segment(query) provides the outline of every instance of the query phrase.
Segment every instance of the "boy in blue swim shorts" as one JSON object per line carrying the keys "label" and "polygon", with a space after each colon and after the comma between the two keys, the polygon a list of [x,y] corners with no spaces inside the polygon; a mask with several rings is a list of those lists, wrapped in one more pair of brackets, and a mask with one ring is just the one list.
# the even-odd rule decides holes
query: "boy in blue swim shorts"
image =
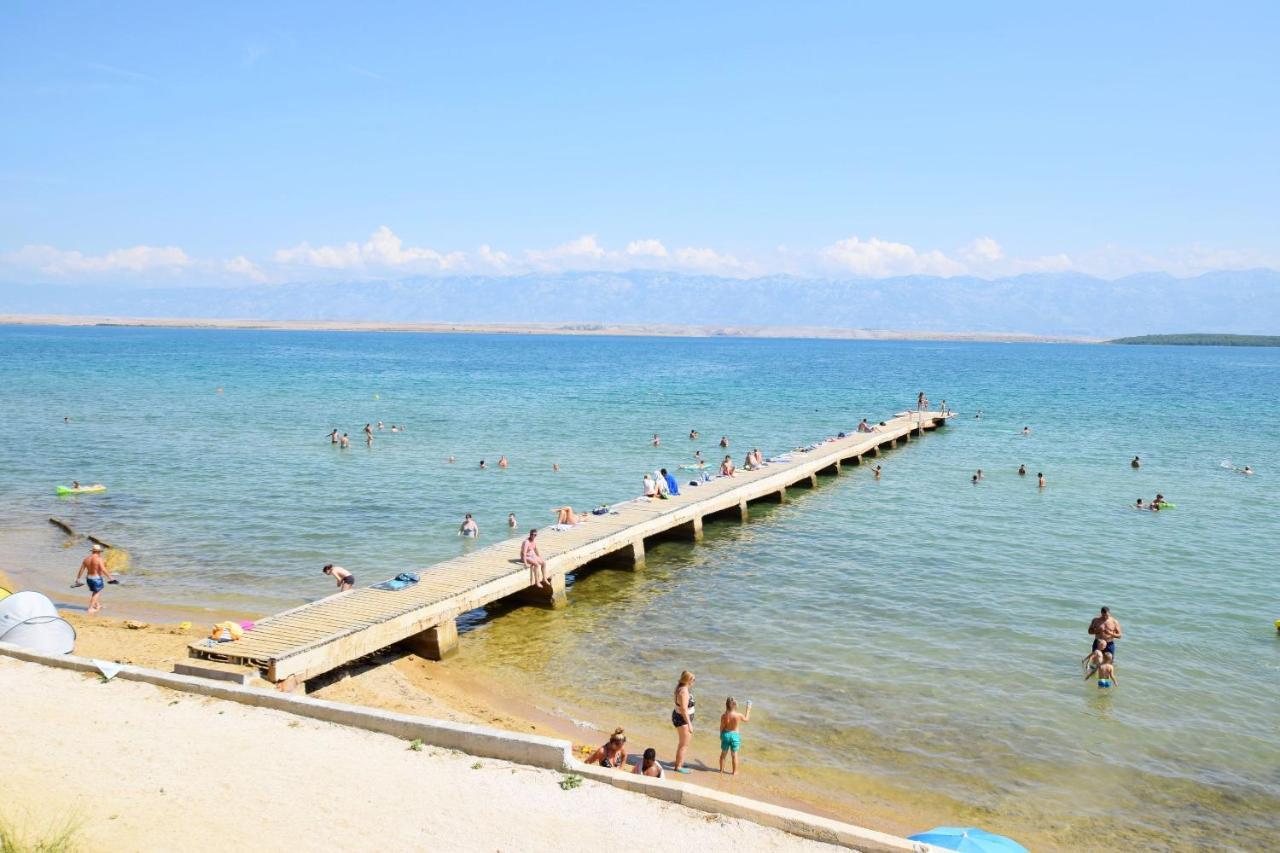
{"label": "boy in blue swim shorts", "polygon": [[751,708],[751,701],[747,702],[746,713],[740,713],[737,709],[737,702],[732,696],[726,699],[726,708],[720,719],[720,731],[721,751],[719,767],[721,773],[725,772],[724,767],[726,758],[732,753],[732,775],[736,775],[738,768],[738,755],[741,745],[741,738],[738,729],[739,725],[748,721]]}

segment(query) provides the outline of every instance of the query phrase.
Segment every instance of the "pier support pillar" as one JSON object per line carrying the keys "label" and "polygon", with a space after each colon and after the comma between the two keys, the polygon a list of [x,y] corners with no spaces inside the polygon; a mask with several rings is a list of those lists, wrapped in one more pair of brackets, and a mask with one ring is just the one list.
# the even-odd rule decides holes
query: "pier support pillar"
{"label": "pier support pillar", "polygon": [[786,487],[784,487],[776,492],[773,496],[778,503],[785,503],[787,499]]}
{"label": "pier support pillar", "polygon": [[519,599],[525,603],[549,609],[561,609],[567,606],[567,597],[565,576],[561,574],[550,576],[550,586],[530,586],[519,593]]}
{"label": "pier support pillar", "polygon": [[749,511],[748,502],[745,500],[740,500],[738,507],[739,515],[741,523],[745,523],[749,521]]}
{"label": "pier support pillar", "polygon": [[645,569],[645,546],[643,537],[632,542],[632,569],[638,571]]}
{"label": "pier support pillar", "polygon": [[809,474],[798,481],[793,485],[806,487],[811,489],[816,487],[818,483],[818,478],[816,474]]}
{"label": "pier support pillar", "polygon": [[404,643],[414,654],[429,660],[440,661],[456,653],[458,649],[458,636],[456,620],[451,619],[436,626],[423,631],[406,639]]}
{"label": "pier support pillar", "polygon": [[874,457],[880,457],[880,449],[879,445],[875,445],[865,454]]}
{"label": "pier support pillar", "polygon": [[862,463],[862,456],[863,455],[859,454],[852,457],[848,460],[851,465],[856,466],[860,466]]}
{"label": "pier support pillar", "polygon": [[690,524],[691,528],[693,541],[698,542],[703,541],[704,531],[703,517],[699,516],[693,519]]}

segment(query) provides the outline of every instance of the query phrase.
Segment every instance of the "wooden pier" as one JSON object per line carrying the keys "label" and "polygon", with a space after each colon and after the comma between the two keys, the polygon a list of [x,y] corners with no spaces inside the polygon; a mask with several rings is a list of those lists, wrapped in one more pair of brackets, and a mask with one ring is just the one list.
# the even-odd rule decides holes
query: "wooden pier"
{"label": "wooden pier", "polygon": [[[506,597],[553,609],[567,605],[565,575],[599,560],[634,570],[644,567],[646,541],[663,534],[700,539],[706,517],[730,517],[747,522],[751,503],[786,500],[787,488],[816,488],[820,476],[840,474],[844,465],[854,465],[946,423],[949,412],[901,413],[871,433],[855,433],[816,445],[815,449],[784,454],[790,461],[772,462],[757,471],[738,470],[734,477],[716,477],[695,487],[682,484],[680,494],[665,500],[632,499],[567,530],[539,527],[538,545],[552,580],[550,588],[529,586],[529,571],[519,561],[520,538],[514,537],[421,571],[420,582],[398,591],[358,588],[264,618],[240,640],[215,644],[193,643],[188,648],[191,657],[256,669],[286,691],[301,688],[307,680],[394,644],[404,643],[417,653],[437,661],[454,652],[458,645],[456,617]],[[687,481],[688,472],[672,472]]]}

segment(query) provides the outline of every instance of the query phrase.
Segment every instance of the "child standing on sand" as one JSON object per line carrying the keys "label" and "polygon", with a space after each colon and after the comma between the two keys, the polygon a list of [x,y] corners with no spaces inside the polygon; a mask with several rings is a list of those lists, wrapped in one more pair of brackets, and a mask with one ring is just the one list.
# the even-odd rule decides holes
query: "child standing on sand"
{"label": "child standing on sand", "polygon": [[726,699],[726,708],[720,719],[720,730],[721,752],[719,764],[720,773],[724,773],[725,759],[732,753],[732,775],[736,775],[738,768],[738,754],[741,744],[741,739],[738,728],[741,723],[748,722],[752,703],[748,700],[745,714],[737,711],[737,702],[732,696]]}

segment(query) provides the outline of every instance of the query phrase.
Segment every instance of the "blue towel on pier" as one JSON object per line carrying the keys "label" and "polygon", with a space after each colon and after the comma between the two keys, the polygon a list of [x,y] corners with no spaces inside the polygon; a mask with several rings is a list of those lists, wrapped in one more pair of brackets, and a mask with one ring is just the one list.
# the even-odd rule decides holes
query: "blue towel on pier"
{"label": "blue towel on pier", "polygon": [[399,574],[394,578],[375,585],[371,588],[394,591],[400,590],[417,583],[419,581],[419,577],[417,573],[406,572]]}

